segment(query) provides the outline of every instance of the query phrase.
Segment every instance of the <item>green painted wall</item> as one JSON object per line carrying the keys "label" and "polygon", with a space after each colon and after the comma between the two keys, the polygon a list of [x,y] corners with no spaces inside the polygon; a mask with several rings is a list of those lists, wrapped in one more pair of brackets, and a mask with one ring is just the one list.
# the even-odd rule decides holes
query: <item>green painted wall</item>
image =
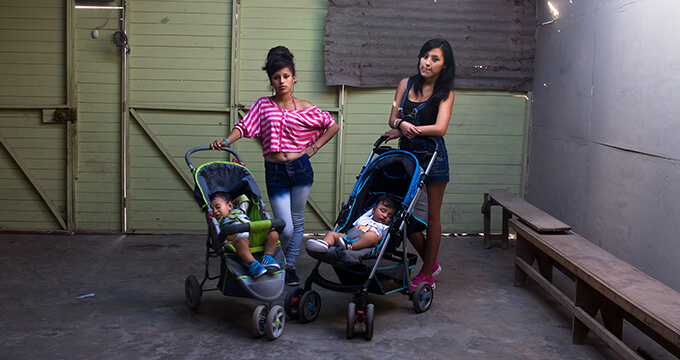
{"label": "green painted wall", "polygon": [[[117,19],[121,17],[121,10],[93,9],[74,9],[75,29],[75,75],[76,79],[79,117],[78,122],[78,164],[76,176],[76,231],[118,231],[122,230],[121,219],[122,204],[121,191],[121,58],[119,50],[111,44],[111,36],[122,24]],[[91,35],[92,31],[99,26],[99,38],[93,39]]]}
{"label": "green painted wall", "polygon": [[[189,186],[182,176],[189,177],[189,170],[184,161],[184,154],[189,149],[209,142],[222,135],[230,117],[232,5],[230,1],[137,1],[130,4],[130,27],[129,36],[132,49],[130,55],[130,108],[135,110],[130,119],[128,198],[128,227],[130,232],[180,232],[205,230],[205,222],[194,200]],[[209,159],[201,155],[197,159]]]}
{"label": "green painted wall", "polygon": [[[183,1],[127,0],[127,29],[130,47],[127,76],[123,76],[121,50],[111,45],[111,35],[122,26],[120,10],[73,9],[72,0],[56,5],[47,0],[12,1],[1,10],[0,63],[0,131],[20,159],[25,159],[29,172],[44,189],[42,197],[6,150],[0,151],[0,199],[10,210],[0,209],[0,227],[43,230],[64,228],[53,212],[55,208],[67,213],[69,177],[65,160],[68,141],[64,124],[43,124],[43,108],[68,106],[68,79],[73,76],[78,110],[77,141],[72,147],[76,163],[73,185],[76,231],[122,231],[145,233],[205,232],[205,224],[191,193],[192,182],[183,158],[185,151],[224,137],[257,97],[272,95],[263,66],[267,51],[275,45],[287,45],[295,55],[298,81],[294,90],[295,96],[309,101],[332,114],[344,131],[312,158],[316,176],[306,216],[308,233],[325,231],[355,183],[355,178],[370,152],[371,146],[385,129],[395,90],[330,87],[325,86],[323,62],[327,0],[268,0],[233,3],[225,0]],[[457,91],[452,120],[446,137],[453,175],[444,199],[443,226],[445,232],[481,231],[482,225],[480,209],[483,193],[497,186],[521,193],[524,180],[526,117],[529,100],[523,95],[495,92]],[[234,145],[253,173],[267,202],[261,148],[257,140],[243,139]],[[224,153],[204,152],[193,158],[195,163],[224,158]],[[72,29],[73,61],[69,62],[68,29]],[[39,151],[30,144],[37,139],[48,151]],[[93,39],[90,32],[99,26],[99,38]],[[123,89],[127,89],[128,104],[122,104]],[[30,32],[31,41],[21,40]],[[281,17],[290,21],[272,21]],[[27,218],[16,214],[31,213]]]}
{"label": "green painted wall", "polygon": [[0,229],[19,230],[67,230],[66,132],[64,123],[55,123],[49,118],[43,123],[43,108],[50,116],[57,107],[65,107],[67,102],[67,44],[66,9],[64,1],[4,0],[0,6],[0,204]]}

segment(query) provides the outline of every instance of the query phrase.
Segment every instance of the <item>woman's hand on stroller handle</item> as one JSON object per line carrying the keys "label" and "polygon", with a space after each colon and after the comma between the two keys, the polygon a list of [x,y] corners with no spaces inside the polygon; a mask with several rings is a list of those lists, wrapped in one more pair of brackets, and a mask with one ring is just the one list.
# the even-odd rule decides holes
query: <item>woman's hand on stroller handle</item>
{"label": "woman's hand on stroller handle", "polygon": [[218,139],[218,140],[213,141],[210,145],[211,149],[216,150],[222,150],[223,147],[228,147],[229,143],[227,141]]}
{"label": "woman's hand on stroller handle", "polygon": [[386,142],[393,139],[398,138],[402,136],[402,132],[398,129],[390,129],[389,131],[385,132],[382,136],[382,138],[386,138],[387,139],[383,141]]}

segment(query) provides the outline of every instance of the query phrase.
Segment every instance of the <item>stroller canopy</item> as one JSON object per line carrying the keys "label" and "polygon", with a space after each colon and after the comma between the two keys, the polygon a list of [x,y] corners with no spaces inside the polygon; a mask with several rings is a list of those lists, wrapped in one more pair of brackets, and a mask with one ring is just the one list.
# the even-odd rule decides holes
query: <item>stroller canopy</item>
{"label": "stroller canopy", "polygon": [[206,210],[209,203],[209,195],[219,191],[223,191],[229,193],[234,198],[242,194],[244,194],[256,204],[263,204],[258,187],[250,171],[243,165],[232,162],[219,161],[207,163],[200,166],[194,170],[194,175],[195,185],[194,196],[202,211]]}
{"label": "stroller canopy", "polygon": [[419,187],[423,172],[416,157],[409,152],[401,150],[393,150],[384,153],[372,160],[359,176],[345,206],[350,208],[349,212],[342,211],[336,223],[339,227],[338,231],[345,232],[357,218],[371,207],[380,196],[387,194],[395,195],[401,202],[403,208],[408,208],[418,193]]}

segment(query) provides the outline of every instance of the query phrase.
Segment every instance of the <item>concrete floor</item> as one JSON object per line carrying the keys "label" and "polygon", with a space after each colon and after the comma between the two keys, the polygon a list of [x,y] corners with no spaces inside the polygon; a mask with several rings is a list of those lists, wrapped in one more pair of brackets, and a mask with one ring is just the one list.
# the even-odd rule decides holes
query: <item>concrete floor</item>
{"label": "concrete floor", "polygon": [[[398,294],[368,296],[376,308],[374,338],[369,342],[364,340],[358,326],[356,338],[347,341],[345,334],[347,304],[353,295],[314,287],[322,296],[322,309],[316,321],[306,324],[289,320],[279,340],[254,339],[249,330],[252,312],[258,303],[254,300],[227,297],[217,292],[204,293],[198,311],[189,310],[184,300],[184,280],[191,273],[202,279],[206,236],[78,235],[70,236],[22,234],[0,234],[0,268],[2,273],[0,300],[0,359],[208,359],[217,358],[248,359],[276,357],[282,359],[366,359],[381,358],[410,359],[619,359],[607,345],[591,334],[584,345],[571,345],[571,321],[564,310],[534,283],[522,288],[513,287],[513,249],[505,250],[495,247],[483,251],[481,237],[446,237],[442,239],[439,261],[444,270],[436,279],[434,303],[428,312],[416,314],[406,295]],[[304,279],[315,262],[304,251],[298,260],[298,272]],[[86,293],[94,296],[77,299]],[[283,297],[275,303],[283,306]]]}

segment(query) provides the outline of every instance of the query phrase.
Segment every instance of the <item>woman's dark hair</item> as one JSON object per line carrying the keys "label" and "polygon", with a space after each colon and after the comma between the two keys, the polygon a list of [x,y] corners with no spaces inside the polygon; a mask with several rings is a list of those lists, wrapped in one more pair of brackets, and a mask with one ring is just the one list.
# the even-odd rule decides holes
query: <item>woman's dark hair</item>
{"label": "woman's dark hair", "polygon": [[266,61],[265,65],[262,69],[266,71],[268,76],[270,80],[274,73],[286,67],[290,69],[292,75],[295,75],[295,71],[294,58],[293,54],[284,46],[277,46],[269,50]]}
{"label": "woman's dark hair", "polygon": [[418,57],[418,73],[413,78],[413,90],[419,96],[422,92],[422,88],[424,80],[419,70],[420,64],[420,59],[429,51],[434,48],[440,48],[444,56],[444,61],[445,67],[440,74],[435,84],[431,99],[435,105],[437,105],[448,97],[449,93],[453,88],[453,85],[455,73],[455,63],[452,49],[448,41],[442,38],[435,38],[426,42],[421,48]]}

